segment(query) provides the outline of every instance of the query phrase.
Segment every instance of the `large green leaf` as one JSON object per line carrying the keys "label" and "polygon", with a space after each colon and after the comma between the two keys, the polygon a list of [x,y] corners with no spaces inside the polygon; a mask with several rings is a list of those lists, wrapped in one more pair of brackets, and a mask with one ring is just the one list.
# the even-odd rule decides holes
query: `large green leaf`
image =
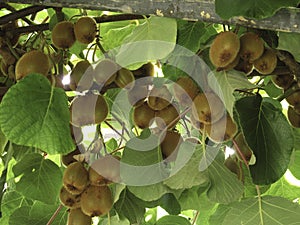
{"label": "large green leaf", "polygon": [[300,187],[289,183],[286,176],[282,176],[277,182],[273,183],[270,187],[264,194],[266,195],[279,196],[290,200],[294,200],[298,198],[300,198]]}
{"label": "large green leaf", "polygon": [[229,71],[213,72],[209,74],[208,78],[208,82],[213,91],[223,100],[225,107],[230,115],[233,117],[233,109],[235,101],[235,98],[233,94],[236,89],[251,89],[256,87],[256,86],[249,82],[249,81],[245,75],[245,74],[235,70],[231,70]]}
{"label": "large green leaf", "polygon": [[275,0],[277,1],[269,0],[253,0],[249,1],[237,0],[216,0],[215,3],[215,7],[216,13],[220,15],[223,19],[228,19],[234,16],[242,16],[251,18],[255,18],[259,19],[272,16],[277,10],[283,7],[293,6],[297,6],[298,0],[288,0],[290,1],[282,0]]}
{"label": "large green leaf", "polygon": [[297,47],[294,46],[299,46],[300,38],[300,34],[298,33],[279,32],[279,42],[278,49],[285,50],[291,53],[294,57],[296,61],[300,62],[300,52],[299,52]]}
{"label": "large green leaf", "polygon": [[211,149],[206,149],[206,152],[203,157],[202,166],[204,165],[208,168],[204,171],[207,172],[211,183],[209,188],[207,192],[207,195],[210,200],[214,202],[222,203],[226,204],[237,200],[242,197],[243,191],[243,186],[242,182],[238,180],[236,175],[227,169],[224,164],[224,154],[221,150],[217,153],[213,151],[217,151],[219,150]]}
{"label": "large green leaf", "polygon": [[253,151],[256,157],[256,163],[250,166],[251,175],[254,183],[257,184],[268,184],[273,183],[279,179],[285,172],[288,167],[294,144],[294,138],[291,126],[289,124],[286,118],[281,111],[268,102],[263,101],[262,96],[256,95],[258,96],[251,96],[243,98],[237,101],[236,108],[239,115],[240,123],[244,135],[249,146]]}
{"label": "large green leaf", "polygon": [[[17,208],[14,212],[10,217],[9,221],[9,225],[36,225],[47,224],[51,217],[55,212],[58,207],[57,205],[48,205],[37,201],[32,205],[34,206],[24,206],[20,208]],[[57,215],[54,220],[52,224],[59,225],[65,225],[67,221],[67,211],[63,209]]]}
{"label": "large green leaf", "polygon": [[177,20],[178,29],[177,44],[186,48],[195,53],[199,50],[200,46],[201,37],[204,33],[205,35],[206,30],[204,26],[204,23],[200,21],[194,22],[183,20]]}
{"label": "large green leaf", "polygon": [[48,159],[44,159],[40,154],[32,153],[27,155],[13,167],[13,171],[16,176],[22,175],[21,179],[17,182],[16,186],[16,190],[24,195],[25,197],[51,204],[55,203],[61,187],[62,177],[62,173],[58,166],[55,163]]}
{"label": "large green leaf", "polygon": [[114,204],[114,207],[118,213],[121,218],[127,218],[130,222],[131,223],[138,223],[143,219],[145,211],[144,204],[144,202],[131,193],[128,189],[124,189],[126,190],[123,190],[120,196],[118,201]]}
{"label": "large green leaf", "polygon": [[2,131],[9,140],[17,144],[22,145],[36,147],[50,154],[61,153],[66,153],[74,149],[74,145],[71,136],[69,123],[70,119],[70,114],[68,108],[68,104],[67,97],[63,89],[51,87],[50,83],[45,76],[37,74],[32,74],[27,76],[9,89],[3,98],[0,107],[0,123]]}
{"label": "large green leaf", "polygon": [[257,198],[252,198],[244,199],[239,202],[235,202],[228,205],[220,205],[217,210],[215,214],[211,217],[210,221],[210,225],[218,225],[239,224],[256,225],[260,224],[267,225],[279,225],[300,224],[299,218],[300,212],[300,206],[285,199],[280,197],[265,196],[261,199]]}
{"label": "large green leaf", "polygon": [[[187,142],[183,142],[180,146],[178,151],[177,158],[175,162],[175,165],[170,176],[164,182],[167,186],[173,189],[182,189],[191,188],[194,186],[204,184],[209,182],[207,174],[199,172],[199,164],[202,156],[202,152],[191,143]],[[195,150],[193,153],[193,148]]]}
{"label": "large green leaf", "polygon": [[155,225],[191,225],[191,223],[185,218],[180,216],[168,215],[166,216],[165,216],[161,218],[157,221]]}
{"label": "large green leaf", "polygon": [[293,175],[294,176],[299,180],[300,180],[300,151],[295,151],[293,155],[292,162],[289,168],[291,172]]}
{"label": "large green leaf", "polygon": [[[175,19],[160,17],[152,16],[134,29],[131,34],[124,39],[123,44],[120,48],[119,52],[116,56],[116,62],[123,66],[127,66],[137,63],[146,62],[151,60],[155,60],[165,58],[174,48],[176,43],[177,29],[177,24]],[[140,65],[136,65],[137,69]]]}

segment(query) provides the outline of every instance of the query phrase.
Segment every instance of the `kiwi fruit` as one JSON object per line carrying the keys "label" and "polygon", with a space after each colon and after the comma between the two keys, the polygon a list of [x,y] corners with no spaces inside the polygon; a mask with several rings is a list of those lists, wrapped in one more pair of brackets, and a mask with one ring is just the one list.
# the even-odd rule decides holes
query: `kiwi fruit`
{"label": "kiwi fruit", "polygon": [[240,49],[240,41],[238,35],[230,31],[226,31],[218,34],[212,43],[210,48],[209,51],[209,57],[213,65],[218,68],[221,67],[221,68],[225,67],[234,61],[238,54]]}
{"label": "kiwi fruit", "polygon": [[179,102],[180,105],[185,106],[187,107],[192,105],[192,102],[193,100],[199,92],[200,91],[198,87],[194,81],[193,80],[193,79],[187,76],[185,76],[177,79],[175,83],[173,85],[173,90],[175,99]]}
{"label": "kiwi fruit", "polygon": [[77,155],[81,154],[81,150],[80,152],[79,148],[76,148],[76,149],[69,153],[61,156],[61,161],[65,167],[66,166],[67,166],[74,162],[78,162],[77,161],[74,157],[76,155]]}
{"label": "kiwi fruit", "polygon": [[271,76],[271,79],[275,86],[277,86],[277,87],[285,90],[289,88],[293,83],[295,80],[294,81],[294,76],[290,74],[285,74],[287,75],[275,75]]}
{"label": "kiwi fruit", "polygon": [[163,86],[159,87],[153,87],[149,94],[148,99],[148,106],[154,110],[161,110],[170,105],[172,97],[172,95],[168,89],[164,84]]}
{"label": "kiwi fruit", "polygon": [[120,177],[120,157],[116,156],[106,155],[105,156],[100,158],[93,162],[89,168],[89,180],[91,184],[91,185],[100,186],[109,184],[113,182],[116,183],[120,182],[121,178]]}
{"label": "kiwi fruit", "polygon": [[254,67],[259,73],[264,75],[271,74],[274,70],[276,68],[277,62],[277,57],[275,51],[271,49],[267,48],[264,52],[261,57],[254,61]]}
{"label": "kiwi fruit", "polygon": [[[83,96],[77,96],[72,102],[70,110],[71,118],[71,123],[75,126],[79,127],[94,124],[99,124],[105,120],[108,115],[109,111],[108,105],[105,99],[101,94],[97,95],[93,94],[87,94]],[[94,111],[93,109],[94,106]]]}
{"label": "kiwi fruit", "polygon": [[103,59],[97,64],[94,70],[94,78],[95,82],[99,85],[103,85],[103,86],[111,84],[115,80],[117,73],[117,72],[120,68],[115,62],[110,59]]}
{"label": "kiwi fruit", "polygon": [[170,105],[161,110],[155,112],[155,120],[158,128],[162,130],[167,128],[170,129],[174,127],[180,119],[178,110],[177,109],[173,104],[170,104]]}
{"label": "kiwi fruit", "polygon": [[101,216],[107,214],[111,209],[113,204],[113,200],[111,191],[109,187],[107,186],[97,186],[91,185],[82,193],[81,198],[81,208],[84,214],[85,214],[92,217],[97,216]]}
{"label": "kiwi fruit", "polygon": [[68,214],[68,216],[67,225],[91,225],[92,223],[92,218],[83,213],[81,209],[79,208],[77,209],[71,209]]}
{"label": "kiwi fruit", "polygon": [[155,118],[155,111],[151,108],[148,106],[147,102],[144,102],[144,103],[133,108],[133,120],[135,125],[142,129],[148,128],[152,123],[154,118]]}
{"label": "kiwi fruit", "polygon": [[178,149],[183,140],[183,139],[180,133],[174,130],[169,130],[164,134],[166,135],[162,135],[163,139],[160,144],[160,148],[164,159],[165,159],[168,161],[175,161],[177,154]]}
{"label": "kiwi fruit", "polygon": [[196,119],[196,120],[201,122],[205,124],[209,124],[214,123],[222,118],[226,111],[224,106],[222,102],[218,96],[214,93],[212,92],[208,92],[206,93],[199,93],[195,98],[193,101],[192,110],[193,115]]}
{"label": "kiwi fruit", "polygon": [[248,33],[244,33],[240,38],[240,49],[239,56],[245,61],[249,62],[253,62],[262,56],[262,55],[264,51],[264,43],[262,39],[260,38],[258,34],[251,32],[246,32]]}
{"label": "kiwi fruit", "polygon": [[62,187],[60,191],[60,193],[59,197],[62,204],[67,207],[71,209],[81,208],[80,201],[80,195],[74,195],[69,192],[64,188],[66,187]]}
{"label": "kiwi fruit", "polygon": [[242,180],[242,175],[241,170],[238,164],[237,160],[231,157],[230,157],[226,158],[226,159],[224,163],[225,167],[229,169],[232,173],[236,174],[238,179],[241,180]]}
{"label": "kiwi fruit", "polygon": [[[248,162],[249,162],[253,153],[252,152],[252,151],[246,142],[246,141],[243,134],[241,133],[239,133],[234,139],[234,140],[236,143],[236,144],[243,155]],[[235,149],[235,146],[234,147]]]}
{"label": "kiwi fruit", "polygon": [[54,27],[51,34],[52,34],[52,41],[55,47],[56,47],[60,49],[67,49],[71,47],[72,47],[76,40],[74,32],[74,25],[72,22],[68,21],[62,21],[58,23],[54,26]]}
{"label": "kiwi fruit", "polygon": [[117,73],[116,77],[115,77],[114,81],[117,85],[118,87],[127,89],[129,90],[133,88],[134,84],[135,78],[132,72],[129,70],[125,68],[121,68]]}
{"label": "kiwi fruit", "polygon": [[80,144],[83,140],[83,135],[82,131],[80,127],[72,126],[70,123],[70,126],[71,136],[74,141],[75,144]]}
{"label": "kiwi fruit", "polygon": [[155,73],[155,68],[153,64],[154,63],[149,62],[143,65],[139,68],[135,70],[132,71],[132,72],[134,76],[145,77],[153,77]]}
{"label": "kiwi fruit", "polygon": [[74,25],[74,32],[76,40],[81,43],[86,44],[90,44],[95,39],[97,32],[97,25],[96,21],[92,17],[84,16],[78,19]]}
{"label": "kiwi fruit", "polygon": [[288,109],[287,113],[288,117],[288,119],[291,125],[296,128],[300,128],[300,114],[297,113],[293,107],[289,106]]}
{"label": "kiwi fruit", "polygon": [[234,61],[230,63],[226,66],[225,67],[221,67],[217,68],[217,71],[228,71],[235,68],[239,63],[240,59],[240,58],[238,55],[234,60]]}
{"label": "kiwi fruit", "polygon": [[194,114],[191,114],[190,119],[191,124],[194,128],[198,130],[203,131],[204,125],[204,124],[196,119],[193,115]]}
{"label": "kiwi fruit", "polygon": [[18,24],[17,20],[13,20],[15,21],[10,21],[7,23],[1,26],[0,27],[1,31],[3,31],[4,35],[5,38],[0,37],[0,47],[3,47],[8,45],[7,40],[11,46],[14,47],[17,45],[20,35],[18,34],[14,34],[10,31],[12,31],[18,28]]}
{"label": "kiwi fruit", "polygon": [[238,71],[243,72],[248,75],[249,74],[252,72],[254,67],[252,62],[245,61],[241,59],[240,59],[238,63],[234,68],[234,69]]}
{"label": "kiwi fruit", "polygon": [[0,55],[3,61],[6,65],[11,65],[15,64],[16,60],[16,57],[11,53],[10,49],[6,46],[1,48],[0,49]]}
{"label": "kiwi fruit", "polygon": [[233,120],[229,114],[225,114],[221,119],[216,122],[212,124],[208,124],[204,126],[204,130],[206,131],[208,137],[213,141],[217,143],[219,143],[227,141],[233,138],[237,132],[238,128],[236,123]]}
{"label": "kiwi fruit", "polygon": [[290,105],[295,106],[300,105],[300,89],[296,91],[287,97],[286,96],[286,100]]}
{"label": "kiwi fruit", "polygon": [[81,60],[83,61],[79,61],[72,70],[70,76],[70,82],[69,87],[70,85],[71,90],[75,91],[76,90],[85,90],[89,89],[92,85],[93,81],[93,69],[90,63],[86,60]]}
{"label": "kiwi fruit", "polygon": [[18,60],[15,68],[15,72],[16,80],[19,80],[23,78],[29,74],[34,73],[43,74],[41,75],[47,76],[50,66],[49,60],[47,55],[42,52],[38,50],[33,50],[31,51],[26,53]]}
{"label": "kiwi fruit", "polygon": [[134,106],[138,106],[142,104],[143,104],[148,95],[148,87],[145,85],[135,85],[131,88],[133,89],[128,90],[127,95],[129,103]]}
{"label": "kiwi fruit", "polygon": [[76,195],[81,194],[88,184],[88,172],[81,162],[74,162],[70,164],[69,164],[65,171],[64,170],[63,179],[63,184],[67,191],[74,195]]}

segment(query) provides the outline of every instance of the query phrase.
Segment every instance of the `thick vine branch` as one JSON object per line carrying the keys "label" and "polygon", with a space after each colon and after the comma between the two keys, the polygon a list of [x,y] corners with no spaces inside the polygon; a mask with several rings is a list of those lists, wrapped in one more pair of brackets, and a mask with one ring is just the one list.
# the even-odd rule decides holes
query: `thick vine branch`
{"label": "thick vine branch", "polygon": [[18,11],[13,12],[7,15],[0,17],[0,25],[3,25],[8,23],[8,22],[16,20],[27,16],[31,14],[36,13],[46,8],[45,6],[32,6],[25,8]]}
{"label": "thick vine branch", "polygon": [[292,73],[293,74],[297,77],[297,80],[300,80],[300,64],[296,62],[294,58],[289,52],[281,50],[278,50],[277,53],[278,58],[283,62],[285,63],[285,64],[289,69]]}

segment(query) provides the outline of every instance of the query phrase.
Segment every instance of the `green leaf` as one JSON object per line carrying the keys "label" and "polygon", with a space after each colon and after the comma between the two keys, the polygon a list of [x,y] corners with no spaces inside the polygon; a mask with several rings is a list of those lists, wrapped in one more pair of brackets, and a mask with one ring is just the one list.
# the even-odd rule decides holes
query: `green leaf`
{"label": "green leaf", "polygon": [[2,216],[8,216],[12,214],[15,210],[17,208],[19,208],[25,206],[31,206],[32,204],[32,202],[24,197],[23,195],[16,191],[6,191],[3,196],[1,204],[1,210]]}
{"label": "green leaf", "polygon": [[51,160],[45,159],[39,154],[32,153],[27,155],[13,167],[13,171],[16,176],[23,175],[16,185],[16,190],[24,195],[25,197],[41,201],[46,203],[51,204],[55,203],[61,187],[62,177],[62,173],[58,166],[53,162]]}
{"label": "green leaf", "polygon": [[262,19],[263,18],[272,16],[277,10],[283,7],[286,7],[291,6],[296,7],[298,3],[298,0],[292,0],[288,1],[284,0],[275,0],[277,1],[269,0],[253,0],[249,1],[237,0],[216,0],[215,3],[215,7],[216,13],[222,17],[224,19],[228,19],[234,16],[242,16],[252,18]]}
{"label": "green leaf", "polygon": [[300,197],[300,190],[299,186],[296,186],[288,182],[287,177],[285,176],[283,176],[276,182],[272,184],[268,191],[263,194],[267,195],[278,196],[291,200],[294,200]]}
{"label": "green leaf", "polygon": [[166,210],[166,212],[167,212],[172,215],[176,215],[180,214],[181,210],[181,207],[178,201],[174,195],[175,194],[170,193],[166,193],[168,194],[165,194],[159,199],[155,201],[150,202],[146,202],[145,205],[148,208],[153,208],[157,206],[159,206]]}
{"label": "green leaf", "polygon": [[300,151],[295,151],[293,155],[292,162],[289,168],[291,172],[293,175],[294,176],[299,180],[300,180]]}
{"label": "green leaf", "polygon": [[180,216],[168,215],[166,216],[165,216],[161,218],[157,221],[155,225],[191,225],[191,223],[185,218]]}
{"label": "green leaf", "polygon": [[[207,174],[199,172],[199,164],[202,157],[202,152],[191,143],[189,142],[182,142],[179,148],[176,159],[174,168],[173,168],[170,176],[163,182],[172,189],[187,189],[197,185],[202,185],[208,182],[208,178]],[[193,148],[195,150],[193,153]]]}
{"label": "green leaf", "polygon": [[121,218],[123,217],[127,218],[130,222],[131,223],[138,223],[143,219],[145,211],[144,205],[144,201],[138,198],[134,195],[127,189],[125,189],[121,194],[118,201],[114,204],[114,207],[118,213]]}
{"label": "green leaf", "polygon": [[223,101],[226,109],[232,118],[233,116],[233,109],[235,101],[235,98],[233,94],[236,89],[251,89],[256,87],[256,86],[249,82],[249,81],[245,75],[245,74],[235,70],[231,70],[229,71],[213,72],[209,74],[208,79],[208,81],[209,85],[212,89]]}
{"label": "green leaf", "polygon": [[[236,175],[227,169],[224,164],[224,159],[225,157],[223,152],[217,149],[210,149],[207,145],[206,153],[203,158],[203,164],[207,167],[206,171],[210,179],[210,186],[207,192],[208,197],[210,201],[226,204],[237,200],[242,197],[243,191],[243,186],[242,182],[238,180]],[[217,154],[216,151],[220,151]]]}
{"label": "green leaf", "polygon": [[300,34],[298,33],[279,32],[279,42],[278,49],[285,50],[291,53],[294,57],[296,61],[300,62],[300,53],[296,47],[294,46],[298,46],[300,41]]}
{"label": "green leaf", "polygon": [[130,225],[130,222],[126,219],[120,220],[118,216],[112,216],[108,219],[109,218],[103,218],[103,220],[99,221],[98,225],[108,225],[109,223],[110,220],[110,224],[115,225]]}
{"label": "green leaf", "polygon": [[7,143],[8,143],[8,140],[5,136],[1,130],[0,131],[0,154],[1,156],[3,152]]}
{"label": "green leaf", "polygon": [[286,118],[281,111],[268,102],[264,102],[261,96],[257,95],[243,98],[237,101],[236,108],[239,115],[240,123],[245,138],[249,146],[253,151],[256,158],[256,163],[250,166],[251,175],[254,183],[257,184],[270,184],[275,182],[284,174],[288,167],[294,144],[293,131]]}
{"label": "green leaf", "polygon": [[136,196],[141,199],[145,201],[154,201],[162,197],[164,194],[173,192],[168,188],[168,187],[161,182],[155,184],[143,186],[128,186],[128,189]]}
{"label": "green leaf", "polygon": [[195,53],[200,49],[200,43],[202,35],[205,34],[206,30],[204,26],[204,23],[200,21],[195,22],[183,20],[177,20],[178,32],[177,40],[177,44],[186,48]]}
{"label": "green leaf", "polygon": [[[174,48],[176,43],[177,29],[177,25],[176,20],[171,18],[151,16],[151,17],[141,24],[134,29],[131,34],[126,37],[116,57],[116,62],[123,66],[127,67],[134,64],[139,63],[143,63],[149,61],[161,59],[166,57]],[[141,65],[139,64],[130,69],[136,69]]]}
{"label": "green leaf", "polygon": [[[34,206],[24,206],[20,208],[17,208],[14,212],[10,217],[9,221],[9,225],[36,225],[47,224],[49,220],[54,213],[58,207],[57,205],[48,205],[37,201],[32,205]],[[65,225],[67,222],[67,211],[65,210],[61,210],[55,218],[55,219],[52,224],[59,225]]]}
{"label": "green leaf", "polygon": [[10,88],[3,98],[0,107],[0,123],[2,131],[9,140],[20,145],[30,146],[38,148],[50,154],[61,153],[67,153],[75,148],[74,144],[71,137],[70,127],[69,123],[70,119],[70,114],[68,108],[68,101],[64,91],[60,88],[52,88],[47,78],[38,74],[31,74],[22,79],[15,85]]}
{"label": "green leaf", "polygon": [[259,198],[252,198],[244,199],[239,202],[235,202],[228,205],[220,205],[217,210],[215,214],[211,217],[210,221],[210,225],[217,225],[240,224],[257,224],[272,225],[295,224],[299,224],[300,206],[285,199],[280,197],[265,196],[261,198],[261,202]]}

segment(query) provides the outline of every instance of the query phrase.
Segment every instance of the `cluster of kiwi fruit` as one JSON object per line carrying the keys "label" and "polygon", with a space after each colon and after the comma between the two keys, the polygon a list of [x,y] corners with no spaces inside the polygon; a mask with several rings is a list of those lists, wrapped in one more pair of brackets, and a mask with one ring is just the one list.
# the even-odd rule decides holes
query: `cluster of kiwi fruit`
{"label": "cluster of kiwi fruit", "polygon": [[87,16],[82,16],[84,17],[81,17],[74,23],[70,21],[62,21],[57,23],[54,27],[51,34],[52,34],[52,41],[54,45],[55,46],[60,49],[67,49],[72,47],[76,40],[81,43],[84,44],[89,44],[95,40],[97,33],[97,24],[95,20],[91,17]]}
{"label": "cluster of kiwi fruit", "polygon": [[270,48],[265,47],[263,39],[257,34],[253,32],[249,32],[243,33],[240,37],[235,33],[231,31],[225,31],[220,33],[219,33],[213,41],[210,47],[209,54],[210,60],[215,67],[216,67],[218,71],[223,70],[228,70],[233,69],[245,72],[247,74],[252,73],[253,68],[259,73],[263,75],[271,74],[276,67],[277,63],[277,56],[274,50]]}
{"label": "cluster of kiwi fruit", "polygon": [[[63,177],[63,184],[60,191],[59,197],[61,202],[64,206],[68,208],[68,225],[92,225],[92,217],[96,217],[106,215],[111,209],[113,205],[113,196],[111,191],[108,185],[111,181],[104,177],[94,169],[94,166],[110,160],[107,160],[108,156],[104,156],[102,161],[100,162],[95,161],[88,169],[83,162],[77,161],[72,161],[67,167],[64,172]],[[119,176],[119,167],[114,167],[114,176]],[[111,165],[109,165],[109,169],[112,169]],[[106,168],[108,165],[106,162]]]}

